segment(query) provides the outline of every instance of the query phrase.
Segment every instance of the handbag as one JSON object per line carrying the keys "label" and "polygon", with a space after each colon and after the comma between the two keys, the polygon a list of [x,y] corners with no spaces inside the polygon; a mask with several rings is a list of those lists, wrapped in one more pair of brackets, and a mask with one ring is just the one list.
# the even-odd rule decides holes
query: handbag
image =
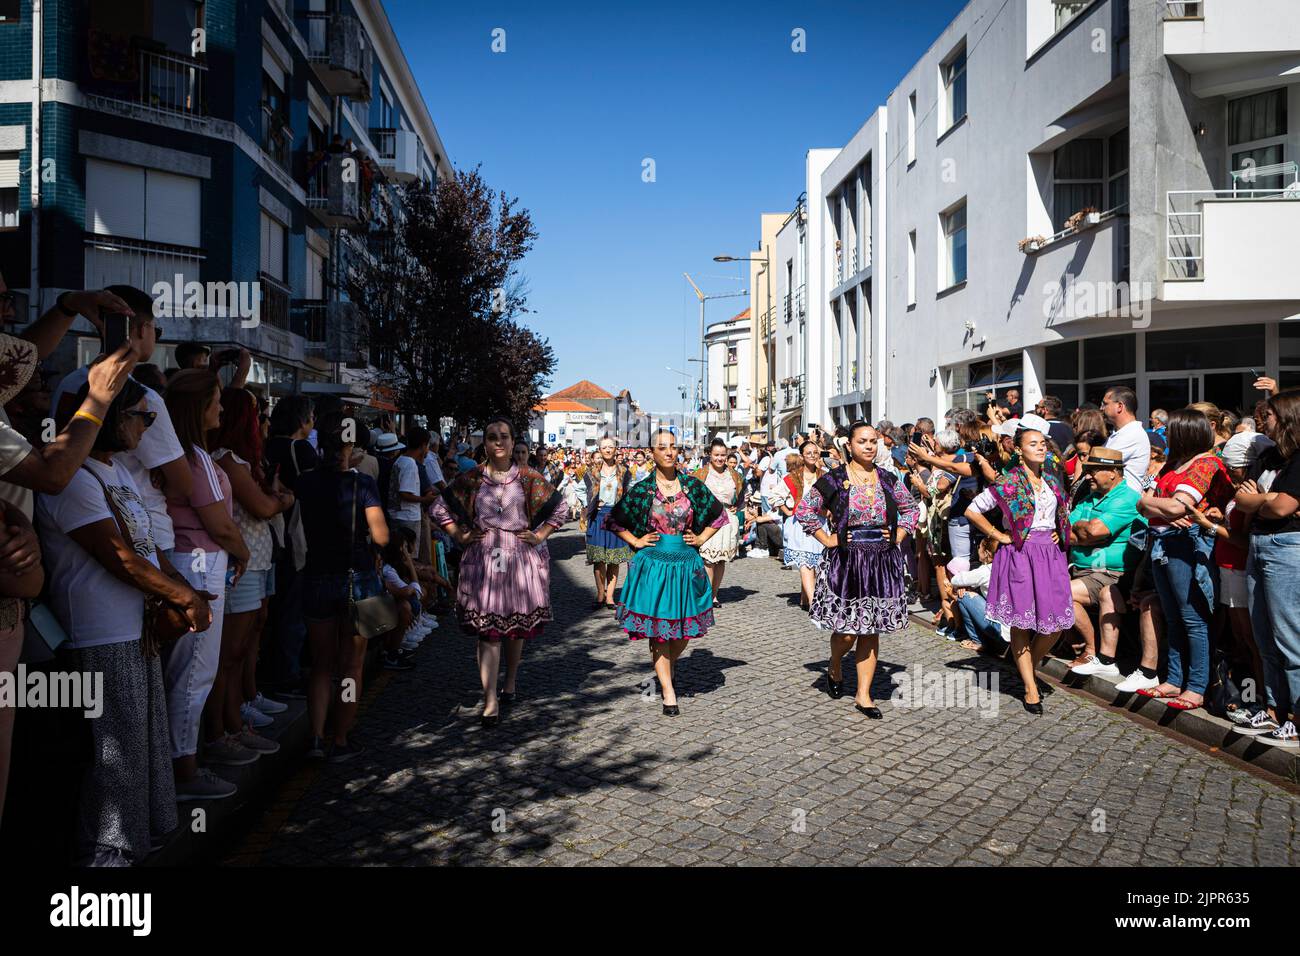
{"label": "handbag", "polygon": [[[145,594],[144,621],[141,634],[142,650],[146,656],[156,656],[161,647],[172,644],[191,630],[188,619],[180,608],[160,596]],[[126,522],[109,492],[106,484],[98,474],[83,463],[82,468],[91,474],[100,485],[109,508],[124,540],[133,544],[134,540]],[[214,599],[214,595],[206,595]]]}
{"label": "handbag", "polygon": [[[400,617],[395,599],[386,592],[359,600],[355,600],[355,571],[349,566],[348,577],[348,598],[350,619],[357,633],[367,639],[379,637],[400,627]],[[354,551],[356,534],[357,500],[359,477],[353,472],[352,507],[349,538],[350,542],[349,555]]]}

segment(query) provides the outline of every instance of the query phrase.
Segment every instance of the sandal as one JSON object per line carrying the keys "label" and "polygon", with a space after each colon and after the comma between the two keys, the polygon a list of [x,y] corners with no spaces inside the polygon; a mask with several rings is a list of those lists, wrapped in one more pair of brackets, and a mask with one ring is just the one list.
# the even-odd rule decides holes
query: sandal
{"label": "sandal", "polygon": [[1139,689],[1136,693],[1140,696],[1160,700],[1177,698],[1181,696],[1181,692],[1169,693],[1159,693],[1158,688],[1151,688]]}
{"label": "sandal", "polygon": [[1180,695],[1168,701],[1167,706],[1172,709],[1182,711],[1189,711],[1197,709],[1201,707],[1203,703],[1196,703],[1189,701]]}
{"label": "sandal", "polygon": [[982,645],[970,639],[964,639],[958,643],[963,648],[972,651],[978,651],[982,650]]}

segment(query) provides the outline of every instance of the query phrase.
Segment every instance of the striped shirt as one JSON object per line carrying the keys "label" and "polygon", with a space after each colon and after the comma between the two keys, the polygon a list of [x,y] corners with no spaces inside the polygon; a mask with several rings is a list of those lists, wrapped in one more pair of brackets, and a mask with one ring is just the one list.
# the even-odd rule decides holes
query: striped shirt
{"label": "striped shirt", "polygon": [[209,454],[196,446],[192,456],[187,460],[192,474],[192,492],[188,499],[167,498],[167,510],[174,526],[175,542],[178,561],[181,553],[199,550],[211,553],[223,550],[204,528],[196,509],[223,501],[227,515],[233,516],[232,499],[229,480],[224,471],[215,464]]}

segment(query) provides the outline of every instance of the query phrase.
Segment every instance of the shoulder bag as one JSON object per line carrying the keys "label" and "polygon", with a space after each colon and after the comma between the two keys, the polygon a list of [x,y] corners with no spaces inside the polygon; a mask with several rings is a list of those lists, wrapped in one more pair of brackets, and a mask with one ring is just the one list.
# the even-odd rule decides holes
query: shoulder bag
{"label": "shoulder bag", "polygon": [[395,599],[387,591],[359,600],[355,598],[355,586],[356,572],[351,567],[351,556],[355,549],[357,506],[359,476],[353,472],[348,581],[348,598],[350,619],[357,633],[368,639],[386,634],[400,627],[400,618]]}

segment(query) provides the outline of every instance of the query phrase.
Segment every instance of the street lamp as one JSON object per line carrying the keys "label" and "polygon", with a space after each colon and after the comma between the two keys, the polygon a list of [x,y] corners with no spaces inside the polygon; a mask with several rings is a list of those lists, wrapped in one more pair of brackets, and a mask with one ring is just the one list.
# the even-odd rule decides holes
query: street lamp
{"label": "street lamp", "polygon": [[[767,389],[766,416],[768,440],[775,441],[774,402],[775,380],[775,335],[773,334],[774,346],[770,355],[767,351],[766,334],[759,320],[759,330],[763,337],[763,346],[767,367]],[[771,254],[769,249],[762,258],[752,257],[715,256],[714,261],[719,263],[736,262],[756,262],[762,264],[765,277],[766,289],[767,312],[772,313],[774,308],[771,293]]]}
{"label": "street lamp", "polygon": [[[707,404],[707,379],[708,371],[705,334],[705,304],[708,300],[748,296],[747,289],[737,293],[731,293],[707,295],[703,293],[689,275],[684,272],[684,276],[693,289],[699,301],[700,307],[700,358],[689,360],[699,362],[702,366],[701,374],[700,405]],[[703,441],[705,429],[703,425],[704,419],[704,413],[702,409],[697,418],[696,437],[697,443]]]}
{"label": "street lamp", "polygon": [[[681,427],[684,433],[687,402],[688,388],[686,384],[678,385],[682,400]],[[676,369],[670,366],[666,366],[666,370],[682,376],[689,382],[693,382],[695,377],[688,373]]]}

